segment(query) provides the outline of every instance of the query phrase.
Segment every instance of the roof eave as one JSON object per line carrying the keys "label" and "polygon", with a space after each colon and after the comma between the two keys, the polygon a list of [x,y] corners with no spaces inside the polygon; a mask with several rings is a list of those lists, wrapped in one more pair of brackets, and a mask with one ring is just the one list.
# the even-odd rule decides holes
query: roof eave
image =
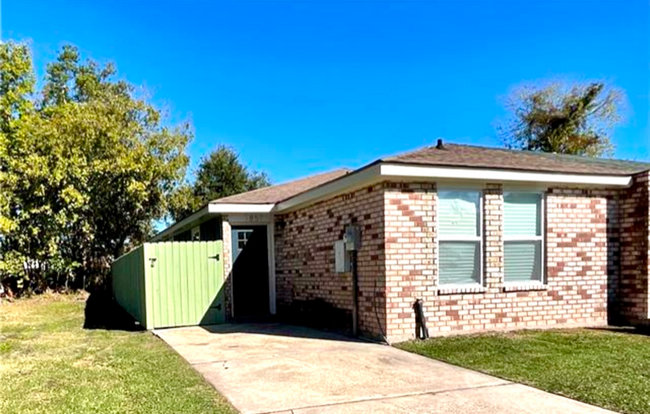
{"label": "roof eave", "polygon": [[575,174],[498,169],[474,168],[413,164],[379,161],[362,168],[338,179],[278,203],[273,211],[277,213],[290,211],[298,207],[312,203],[376,182],[386,180],[421,179],[432,180],[458,180],[478,182],[529,183],[534,183],[538,185],[571,185],[612,188],[624,188],[630,186],[633,178],[629,175],[617,175]]}
{"label": "roof eave", "polygon": [[191,215],[181,220],[155,235],[150,241],[155,242],[159,241],[170,235],[172,235],[189,226],[193,223],[200,220],[207,215],[230,214],[253,214],[270,213],[276,205],[267,203],[263,204],[241,203],[210,203]]}
{"label": "roof eave", "polygon": [[207,214],[250,214],[283,213],[356,189],[382,181],[413,179],[436,180],[458,180],[474,182],[533,183],[540,185],[572,185],[611,188],[628,188],[632,182],[632,175],[575,174],[499,169],[453,167],[436,165],[407,164],[402,162],[387,162],[379,160],[338,178],[277,203],[211,203],[195,213],[157,234],[151,241],[158,241],[200,219]]}
{"label": "roof eave", "polygon": [[211,203],[208,205],[209,213],[216,214],[251,213],[270,213],[273,209],[276,203],[265,203],[261,204],[255,203]]}
{"label": "roof eave", "polygon": [[204,216],[209,213],[209,205],[207,205],[202,208],[189,216],[175,223],[158,233],[150,239],[150,242],[156,242],[160,241],[166,237],[173,234],[187,226],[192,223],[199,220]]}
{"label": "roof eave", "polygon": [[323,199],[331,197],[343,192],[347,192],[364,185],[368,185],[380,177],[380,162],[374,162],[341,177],[326,183],[277,203],[273,212],[286,212],[303,205],[313,203]]}
{"label": "roof eave", "polygon": [[503,169],[472,168],[394,163],[381,163],[381,175],[388,178],[416,178],[439,179],[468,180],[481,181],[533,183],[555,185],[578,185],[612,187],[628,187],[632,181],[632,175],[577,174],[573,173],[560,173],[540,171],[530,171]]}

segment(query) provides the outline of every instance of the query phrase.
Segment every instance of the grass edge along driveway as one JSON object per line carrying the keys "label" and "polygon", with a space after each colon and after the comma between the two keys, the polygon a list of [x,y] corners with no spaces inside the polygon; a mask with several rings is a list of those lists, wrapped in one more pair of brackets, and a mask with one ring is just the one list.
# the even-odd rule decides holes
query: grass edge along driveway
{"label": "grass edge along driveway", "polygon": [[412,341],[396,344],[401,349],[534,387],[608,409],[625,413],[636,414],[650,413],[650,336],[629,330],[579,329],[527,330],[509,332],[442,337],[421,341]]}
{"label": "grass edge along driveway", "polygon": [[161,340],[147,331],[132,332],[121,330],[83,329],[86,295],[47,295],[0,304],[0,396],[0,413],[7,413],[207,413],[229,414],[237,412],[197,372]]}

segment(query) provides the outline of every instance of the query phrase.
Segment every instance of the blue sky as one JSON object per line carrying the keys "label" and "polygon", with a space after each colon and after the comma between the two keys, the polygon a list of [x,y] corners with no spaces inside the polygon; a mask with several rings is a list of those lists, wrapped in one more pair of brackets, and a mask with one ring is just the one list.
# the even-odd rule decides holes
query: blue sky
{"label": "blue sky", "polygon": [[439,136],[450,142],[500,146],[494,124],[505,115],[500,99],[516,84],[558,77],[571,80],[604,79],[627,91],[630,109],[625,124],[615,130],[616,157],[650,161],[649,97],[650,87],[650,3],[645,0],[607,1],[373,1],[220,1],[61,1],[1,0],[2,38],[31,42],[38,73],[64,43],[75,43],[88,58],[116,62],[121,76],[150,90],[155,102],[168,110],[174,122],[191,119],[197,135],[189,150],[194,162],[221,142],[236,147],[246,165],[268,172],[275,183],[342,166],[358,167],[377,158],[434,143]]}

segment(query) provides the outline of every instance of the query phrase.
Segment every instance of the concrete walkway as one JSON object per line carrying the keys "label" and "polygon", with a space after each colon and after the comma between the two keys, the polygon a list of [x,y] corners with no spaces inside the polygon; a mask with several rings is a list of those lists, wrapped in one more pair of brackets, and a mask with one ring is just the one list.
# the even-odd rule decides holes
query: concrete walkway
{"label": "concrete walkway", "polygon": [[321,414],[347,413],[503,413],[507,414],[542,413],[583,414],[612,412],[555,395],[382,345],[363,342],[306,328],[276,324],[241,324],[159,330],[154,332],[176,350],[243,414],[268,413]]}

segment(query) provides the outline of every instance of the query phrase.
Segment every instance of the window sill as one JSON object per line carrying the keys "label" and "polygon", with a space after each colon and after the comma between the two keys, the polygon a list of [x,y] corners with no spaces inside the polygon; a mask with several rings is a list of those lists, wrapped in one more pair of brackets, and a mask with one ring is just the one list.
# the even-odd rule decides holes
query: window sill
{"label": "window sill", "polygon": [[539,282],[537,283],[516,283],[504,284],[503,289],[504,292],[531,291],[543,291],[548,289],[547,285]]}
{"label": "window sill", "polygon": [[487,289],[483,286],[477,285],[465,285],[467,286],[459,285],[453,286],[444,286],[438,288],[437,293],[439,296],[444,295],[462,294],[466,294],[485,293]]}

